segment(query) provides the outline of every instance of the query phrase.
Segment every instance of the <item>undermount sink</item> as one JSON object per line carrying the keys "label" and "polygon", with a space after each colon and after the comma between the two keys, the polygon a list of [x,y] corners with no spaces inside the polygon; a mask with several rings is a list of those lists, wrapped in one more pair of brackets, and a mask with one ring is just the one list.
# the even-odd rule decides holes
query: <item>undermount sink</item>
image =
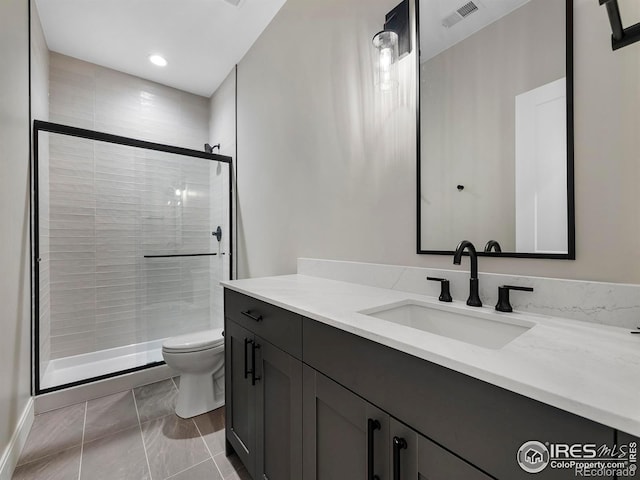
{"label": "undermount sink", "polygon": [[358,313],[382,319],[389,322],[491,349],[500,349],[533,327],[535,323],[513,318],[499,317],[502,315],[481,311],[477,313],[462,309],[457,312],[450,310],[457,307],[439,308],[434,305],[413,300],[406,300],[401,302],[365,310]]}

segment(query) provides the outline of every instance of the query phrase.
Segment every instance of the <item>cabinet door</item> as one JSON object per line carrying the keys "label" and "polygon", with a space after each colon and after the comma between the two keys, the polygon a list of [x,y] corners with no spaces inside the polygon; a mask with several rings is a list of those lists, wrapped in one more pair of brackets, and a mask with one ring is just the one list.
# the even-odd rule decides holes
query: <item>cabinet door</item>
{"label": "cabinet door", "polygon": [[289,355],[260,337],[256,337],[256,434],[256,480],[298,480],[302,478],[302,362]]}
{"label": "cabinet door", "polygon": [[390,443],[391,447],[390,480],[491,480],[491,478],[469,464],[393,418],[390,419]]}
{"label": "cabinet door", "polygon": [[255,389],[252,385],[251,365],[254,335],[250,332],[227,318],[225,322],[225,387],[226,397],[225,401],[226,433],[227,440],[231,445],[251,476],[255,479],[255,422],[256,400]]}
{"label": "cabinet door", "polygon": [[389,419],[388,415],[333,381],[305,365],[303,369],[303,430],[304,434],[303,455],[303,480],[389,480]]}

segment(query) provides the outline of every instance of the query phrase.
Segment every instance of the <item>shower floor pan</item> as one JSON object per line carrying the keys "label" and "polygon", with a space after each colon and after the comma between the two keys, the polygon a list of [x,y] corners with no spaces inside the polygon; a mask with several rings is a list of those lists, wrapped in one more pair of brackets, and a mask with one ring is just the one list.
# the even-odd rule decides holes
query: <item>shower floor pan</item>
{"label": "shower floor pan", "polygon": [[151,341],[78,355],[51,360],[47,367],[40,384],[40,389],[46,389],[81,381],[88,379],[111,374],[135,368],[162,361],[162,344],[164,339]]}

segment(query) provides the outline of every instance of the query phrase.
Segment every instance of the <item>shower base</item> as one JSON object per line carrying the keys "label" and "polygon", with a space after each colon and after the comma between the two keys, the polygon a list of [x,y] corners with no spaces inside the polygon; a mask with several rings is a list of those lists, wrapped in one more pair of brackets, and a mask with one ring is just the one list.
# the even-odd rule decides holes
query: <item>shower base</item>
{"label": "shower base", "polygon": [[162,352],[163,339],[156,340],[67,357],[56,359],[50,361],[41,380],[40,386],[42,390],[66,385],[85,380],[128,370],[163,361]]}

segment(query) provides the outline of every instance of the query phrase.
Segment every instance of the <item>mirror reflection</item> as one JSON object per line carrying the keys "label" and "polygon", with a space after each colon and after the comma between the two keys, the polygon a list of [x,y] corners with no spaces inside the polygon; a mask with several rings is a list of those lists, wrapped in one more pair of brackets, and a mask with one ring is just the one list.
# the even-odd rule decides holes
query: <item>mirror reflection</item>
{"label": "mirror reflection", "polygon": [[449,0],[419,0],[420,55],[420,134],[419,249],[424,253],[449,253],[461,239],[467,239],[486,251],[568,258],[573,253],[569,232],[572,225],[569,184],[572,184],[570,152],[573,134],[567,127],[571,72],[567,72],[567,18],[565,2],[554,0],[481,0],[453,2]]}

